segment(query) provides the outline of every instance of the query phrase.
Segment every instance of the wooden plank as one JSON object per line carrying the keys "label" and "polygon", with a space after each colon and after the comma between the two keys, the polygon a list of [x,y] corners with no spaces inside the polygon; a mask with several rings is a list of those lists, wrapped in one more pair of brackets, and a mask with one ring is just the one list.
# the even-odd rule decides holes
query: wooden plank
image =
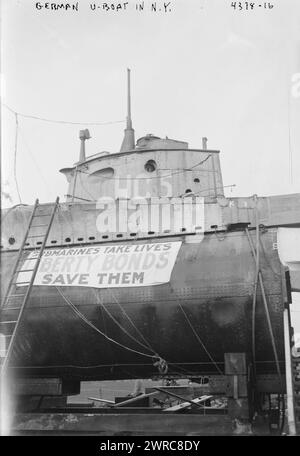
{"label": "wooden plank", "polygon": [[16,415],[13,425],[11,435],[17,435],[25,431],[30,434],[47,433],[56,434],[70,433],[109,436],[120,435],[125,432],[129,435],[144,435],[148,436],[157,435],[176,435],[180,436],[185,435],[232,435],[233,431],[232,422],[227,415],[171,414],[123,414],[113,413],[104,415],[102,414],[93,415],[92,413],[85,414],[65,413],[60,414],[50,413],[37,413],[33,414],[22,414]]}
{"label": "wooden plank", "polygon": [[110,404],[114,405],[115,403],[114,401],[103,399],[102,398],[88,397],[88,400],[91,400],[101,402],[108,404]]}
{"label": "wooden plank", "polygon": [[[174,386],[162,386],[162,388],[166,391],[168,391],[173,392],[182,396],[188,397],[191,398],[198,397],[202,396],[206,394],[211,394],[210,389],[208,384],[204,384],[206,385],[196,385]],[[145,389],[145,393],[148,393],[153,391],[154,390],[154,386],[150,386],[152,387],[146,387]],[[225,391],[225,385],[224,383],[224,393]]]}
{"label": "wooden plank", "polygon": [[15,380],[12,384],[13,394],[18,395],[32,395],[37,396],[41,395],[50,396],[58,396],[62,394],[62,380],[59,378],[20,378]]}
{"label": "wooden plank", "polygon": [[124,401],[122,402],[116,403],[111,407],[121,407],[125,405],[127,405],[145,398],[154,396],[158,394],[158,392],[153,392],[146,394],[142,394]]}
{"label": "wooden plank", "polygon": [[[176,412],[183,410],[189,407],[191,407],[191,403],[189,402],[184,402],[178,405],[172,406],[168,408],[163,410],[165,412],[169,411]],[[210,396],[206,395],[207,396],[202,396],[199,398],[197,398],[193,399],[194,402],[199,404],[204,402],[212,398],[214,396]]]}
{"label": "wooden plank", "polygon": [[197,406],[198,407],[202,408],[204,407],[200,404],[199,404],[194,400],[190,400],[186,398],[184,398],[174,393],[169,391],[165,391],[164,389],[156,387],[153,388],[158,391],[159,391],[168,395],[172,397],[174,397],[183,401],[184,402],[186,401]]}

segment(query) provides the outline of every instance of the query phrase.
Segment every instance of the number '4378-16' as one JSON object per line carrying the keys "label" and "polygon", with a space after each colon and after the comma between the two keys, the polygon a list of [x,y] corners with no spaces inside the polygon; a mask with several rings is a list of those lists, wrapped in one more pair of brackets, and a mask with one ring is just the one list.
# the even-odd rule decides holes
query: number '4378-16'
{"label": "number '4378-16'", "polygon": [[246,1],[242,2],[231,2],[231,7],[235,9],[236,10],[253,10],[255,7],[260,8],[268,9],[272,9],[274,6],[275,5],[270,2],[249,2]]}

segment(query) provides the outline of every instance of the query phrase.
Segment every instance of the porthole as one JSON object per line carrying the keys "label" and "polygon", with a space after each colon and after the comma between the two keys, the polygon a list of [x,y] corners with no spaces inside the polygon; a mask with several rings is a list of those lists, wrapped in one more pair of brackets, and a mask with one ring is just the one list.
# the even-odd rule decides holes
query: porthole
{"label": "porthole", "polygon": [[119,238],[123,237],[123,234],[117,234],[116,237]]}
{"label": "porthole", "polygon": [[79,241],[81,241],[85,240],[81,237],[76,239]]}
{"label": "porthole", "polygon": [[192,193],[192,190],[190,189],[186,189],[185,193],[187,194],[188,193]]}
{"label": "porthole", "polygon": [[71,242],[71,238],[67,237],[66,239],[65,237],[65,242]]}
{"label": "porthole", "polygon": [[16,241],[14,237],[10,237],[8,240],[9,244],[11,245],[15,244]]}
{"label": "porthole", "polygon": [[110,237],[107,235],[103,235],[102,238],[104,239],[108,239]]}
{"label": "porthole", "polygon": [[199,178],[195,178],[194,181],[196,183],[200,183],[200,179]]}
{"label": "porthole", "polygon": [[155,171],[157,169],[157,165],[155,161],[154,160],[151,160],[147,161],[144,167],[146,171],[150,173]]}
{"label": "porthole", "polygon": [[57,242],[57,240],[52,240],[51,242],[52,244],[56,244]]}
{"label": "porthole", "polygon": [[90,241],[95,240],[95,238],[96,237],[92,236],[88,238]]}

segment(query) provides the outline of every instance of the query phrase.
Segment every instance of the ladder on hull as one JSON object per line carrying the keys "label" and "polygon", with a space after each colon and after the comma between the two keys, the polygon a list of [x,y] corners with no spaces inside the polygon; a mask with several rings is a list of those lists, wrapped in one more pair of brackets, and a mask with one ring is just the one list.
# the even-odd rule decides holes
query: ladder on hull
{"label": "ladder on hull", "polygon": [[[29,299],[32,288],[48,237],[54,218],[56,212],[59,205],[59,198],[57,197],[55,203],[40,205],[38,198],[35,202],[33,209],[25,235],[18,253],[6,294],[3,300],[1,307],[9,307],[10,300],[17,300],[21,298],[21,304],[14,307],[19,311],[15,320],[0,320],[0,332],[5,334],[5,344],[4,357],[2,357],[1,375],[5,374],[8,365],[12,354],[14,344],[26,305]],[[39,254],[32,258],[25,258],[26,247],[27,241],[32,238],[39,238],[42,240],[35,250]],[[18,281],[18,276],[23,273],[31,273],[29,280]],[[39,214],[39,208],[44,208],[52,205],[52,212]],[[33,262],[33,266],[28,269],[22,269],[22,264],[25,260],[28,265],[29,260]],[[45,230],[40,234],[31,234],[31,229],[41,228]],[[23,293],[16,292],[21,284]],[[47,220],[42,222],[43,218]]]}

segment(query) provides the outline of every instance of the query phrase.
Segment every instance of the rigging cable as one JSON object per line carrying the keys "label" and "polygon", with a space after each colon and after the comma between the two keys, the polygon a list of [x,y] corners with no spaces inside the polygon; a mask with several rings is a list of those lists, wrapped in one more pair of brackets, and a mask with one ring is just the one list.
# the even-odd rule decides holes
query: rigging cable
{"label": "rigging cable", "polygon": [[[264,287],[263,280],[260,267],[258,273],[258,278],[261,290],[266,316],[269,331],[271,340],[272,347],[274,355],[276,367],[279,379],[279,382],[282,393],[281,392],[282,402],[282,408],[281,412],[282,414],[282,418],[280,428],[280,434],[282,433],[284,425],[285,419],[285,406],[284,391],[282,379],[279,362],[278,354],[274,337],[272,325],[271,323],[269,310]],[[257,264],[257,252],[256,252],[251,238],[249,232],[248,227],[246,227],[246,232],[255,263]]]}
{"label": "rigging cable", "polygon": [[[118,327],[129,337],[144,348],[145,348],[148,350],[149,350],[149,346],[148,348],[146,345],[139,341],[126,330],[115,318],[109,311],[105,306],[101,299],[101,302],[99,298],[99,297],[96,293],[95,289],[93,289],[95,297],[99,305],[100,304],[104,310]],[[150,350],[156,357],[157,355],[157,354],[151,347]]]}
{"label": "rigging cable", "polygon": [[[185,193],[177,196],[171,197],[169,198],[184,198],[190,196],[188,197],[195,195],[195,196],[199,194],[210,190],[214,190],[214,188],[208,187],[196,192],[190,192],[187,194]],[[98,197],[96,198],[88,191],[82,181],[82,178],[81,173],[86,174],[89,176],[91,174],[85,172],[81,170],[78,170],[81,186],[82,184],[83,189],[88,195],[89,196],[95,199],[89,200],[85,200],[91,202],[97,201]],[[163,178],[168,177],[163,175],[161,176],[157,176],[146,178],[140,178],[141,179],[150,179]],[[236,184],[233,184],[229,185],[216,187],[218,188],[225,189],[223,188],[231,187],[231,188],[236,186]],[[140,179],[128,176],[130,177],[126,178],[120,178],[121,179],[119,180],[133,180]],[[119,178],[112,178],[102,176],[106,179],[117,180],[118,180]],[[78,197],[74,196],[74,198],[80,199],[84,199]],[[169,176],[170,176],[174,174],[179,174],[177,173],[179,172],[168,175]],[[71,195],[66,195],[69,196],[73,196]],[[181,173],[183,172],[185,171],[181,171]]]}
{"label": "rigging cable", "polygon": [[[125,177],[117,177],[101,176],[101,179],[114,180],[145,180],[160,179],[173,176],[174,175],[181,174],[187,171],[192,171],[195,167],[199,166],[205,162],[212,155],[208,155],[206,158],[187,169],[184,169],[169,173],[170,174],[162,174],[158,176],[140,177],[135,177],[131,176]],[[78,170],[78,172],[89,175],[91,174],[87,172],[82,170]],[[197,170],[195,171],[199,171],[201,170]]]}
{"label": "rigging cable", "polygon": [[[139,330],[126,312],[121,305],[114,295],[112,291],[111,294],[116,303],[119,307],[126,317],[130,322],[137,332],[144,341],[146,343],[153,353],[157,353]],[[186,374],[190,373],[189,371],[184,368],[180,366],[180,364],[168,362],[168,365],[172,365],[176,367]]]}
{"label": "rigging cable", "polygon": [[[200,337],[193,326],[188,316],[184,310],[175,292],[175,294],[175,296],[178,302],[180,308],[184,315],[186,319],[196,338],[208,356],[220,374],[223,375],[223,373],[220,369],[217,364],[214,360],[202,341]],[[171,290],[174,292],[174,289]]]}
{"label": "rigging cable", "polygon": [[153,355],[146,354],[128,347],[113,339],[108,336],[100,330],[87,319],[72,303],[59,289],[58,287],[55,287],[58,292],[74,312],[80,318],[89,326],[104,337],[109,341],[127,350],[146,357],[151,358],[154,366],[158,368],[160,374],[166,374],[168,370],[168,365],[167,361],[162,358],[157,354]]}
{"label": "rigging cable", "polygon": [[[282,386],[282,381],[280,368],[278,355],[275,341],[271,322],[270,317],[267,301],[265,291],[262,276],[261,271],[259,268],[258,277],[262,293],[263,300],[267,321],[268,327],[270,335],[273,351],[277,370],[278,376],[279,377],[281,386]],[[257,257],[253,244],[251,237],[250,237],[248,228],[246,226],[246,232],[251,249],[255,262],[256,262]]]}
{"label": "rigging cable", "polygon": [[[215,187],[217,188],[209,187],[205,188],[196,192],[193,192],[185,193],[181,195],[178,196],[183,197],[187,197],[200,194],[201,193],[205,191],[218,189],[220,188],[222,189],[230,187],[232,191],[233,186],[234,187],[236,187],[236,184],[230,184],[232,185],[220,186]],[[222,196],[224,195],[219,195]]]}
{"label": "rigging cable", "polygon": [[143,353],[126,346],[108,336],[100,330],[87,319],[72,303],[59,289],[58,287],[55,287],[58,292],[69,306],[77,315],[80,318],[89,326],[104,337],[104,338],[113,343],[129,351],[133,352],[142,356],[147,357],[153,359],[153,356],[148,354]]}
{"label": "rigging cable", "polygon": [[[145,338],[142,334],[134,324],[133,322],[122,307],[121,305],[115,297],[113,293],[111,293],[115,301],[119,306],[131,323],[136,330],[140,335],[145,342],[148,345],[152,352],[156,354],[155,357],[155,359],[159,358],[164,361],[164,360],[157,355],[157,353],[150,344]],[[168,364],[176,367],[186,374],[190,374],[190,371],[189,371],[184,368],[179,364],[171,362],[167,362]],[[104,327],[105,325],[105,321],[103,316],[102,314],[103,319]],[[174,369],[174,373],[180,374],[178,371],[177,373]],[[83,248],[85,246],[81,244],[80,244]],[[102,309],[101,307],[101,311],[102,313]]]}
{"label": "rigging cable", "polygon": [[14,114],[15,118],[15,136],[14,159],[14,178],[17,192],[20,204],[22,202],[17,177],[17,164],[18,144],[19,122],[19,117],[28,118],[48,122],[61,124],[80,125],[107,125],[112,124],[123,123],[124,120],[113,121],[101,122],[94,122],[96,121],[88,122],[73,122],[62,120],[56,120],[48,119],[36,116],[28,115],[20,113],[14,110],[7,105],[3,103],[1,104],[12,113]]}
{"label": "rigging cable", "polygon": [[20,204],[22,203],[19,188],[17,177],[17,161],[18,143],[18,132],[19,128],[18,115],[19,114],[15,113],[15,123],[16,127],[15,132],[15,139],[14,158],[14,178],[16,186],[16,189],[17,191]]}
{"label": "rigging cable", "polygon": [[[159,355],[157,353],[150,344],[145,338],[139,330],[126,312],[121,305],[111,290],[111,295],[115,302],[132,325],[147,345],[146,346],[129,333],[128,334],[127,330],[120,325],[105,307],[103,303],[99,302],[98,297],[95,292],[95,296],[97,300],[103,307],[103,308],[109,315],[112,319],[120,328],[124,332],[132,339],[145,348],[150,350],[153,353],[155,360],[154,366],[158,367],[161,373],[166,373],[166,365],[173,365],[185,373],[189,373],[187,370],[174,363],[170,363],[163,358]],[[179,374],[178,372],[174,371],[174,372]]]}
{"label": "rigging cable", "polygon": [[132,320],[123,308],[113,293],[112,291],[111,293],[112,297],[123,313],[129,321],[136,331],[144,341],[152,352],[156,354],[158,354],[157,353],[139,330],[133,322]]}
{"label": "rigging cable", "polygon": [[[78,168],[76,171],[79,175],[80,183],[83,189],[90,198],[91,196],[92,200],[90,201],[97,201],[98,199],[98,197],[95,198],[86,188],[86,187],[83,183],[82,178],[82,174],[81,176],[82,170],[81,172]],[[76,187],[76,181],[74,181],[74,193],[75,195]],[[74,196],[75,198],[77,197],[75,196]]]}
{"label": "rigging cable", "polygon": [[293,154],[291,138],[291,110],[290,97],[291,99],[290,91],[288,91],[288,136],[289,157],[289,167],[290,181],[293,186]]}
{"label": "rigging cable", "polygon": [[257,195],[254,196],[255,202],[255,213],[256,235],[256,257],[255,262],[256,266],[255,275],[254,288],[252,306],[252,350],[253,363],[254,379],[256,379],[256,353],[255,326],[256,316],[257,294],[258,282],[259,278],[260,262],[260,247],[259,224],[258,214],[257,201]]}
{"label": "rigging cable", "polygon": [[[108,334],[108,329],[105,318],[105,314],[102,307],[100,307],[100,311],[102,319],[104,332],[107,334]],[[106,341],[107,343],[108,351],[111,359],[114,359],[114,346],[111,346],[113,345],[108,342],[110,341]]]}
{"label": "rigging cable", "polygon": [[[111,338],[101,331],[88,320],[72,303],[59,289],[58,287],[55,287],[58,292],[62,297],[67,304],[69,305],[79,318],[81,318],[85,323],[103,336],[109,341],[114,343],[119,346],[130,351],[152,359],[154,367],[157,367],[161,374],[166,374],[167,372],[168,362],[161,357],[156,353],[153,355],[146,354],[130,348],[118,342]],[[169,363],[172,365],[179,367],[176,363]],[[183,371],[187,371],[183,368],[179,368]]]}
{"label": "rigging cable", "polygon": [[103,122],[91,121],[77,122],[79,121],[71,121],[59,120],[49,119],[41,117],[30,115],[28,115],[17,112],[4,103],[2,103],[2,105],[15,115],[20,117],[32,119],[46,122],[60,124],[81,125],[105,125],[121,123],[125,122],[125,118],[124,120],[110,121]]}

